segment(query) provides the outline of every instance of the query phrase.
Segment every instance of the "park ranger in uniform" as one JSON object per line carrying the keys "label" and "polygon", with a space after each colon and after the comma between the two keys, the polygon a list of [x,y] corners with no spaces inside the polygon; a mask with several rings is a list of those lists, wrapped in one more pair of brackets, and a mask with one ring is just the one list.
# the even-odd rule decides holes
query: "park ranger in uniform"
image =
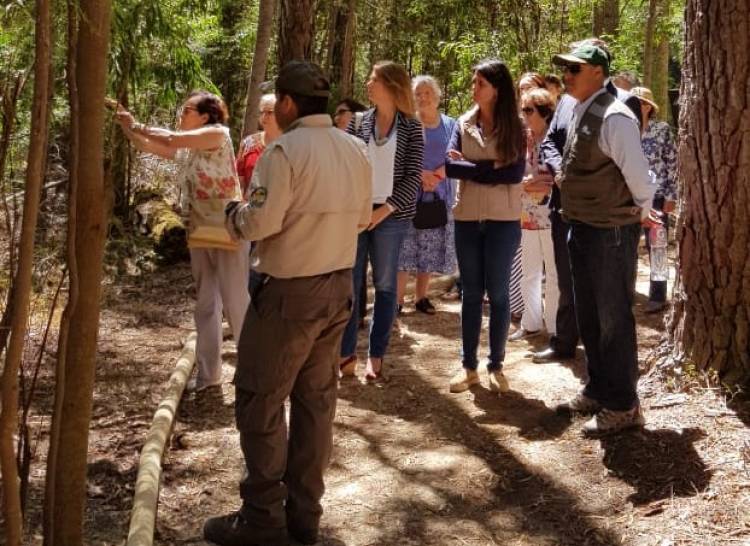
{"label": "park ranger in uniform", "polygon": [[[317,541],[324,485],[322,479],[332,449],[332,429],[337,393],[337,363],[342,334],[351,312],[352,275],[358,232],[366,227],[371,218],[371,172],[364,143],[335,128],[326,112],[330,86],[318,66],[295,60],[284,67],[276,80],[275,116],[285,133],[266,149],[254,172],[247,204],[233,203],[227,207],[227,228],[236,237],[257,242],[250,262],[258,274],[240,338],[236,376],[236,420],[247,472],[240,484],[242,507],[234,514],[209,519],[204,526],[205,539],[223,545],[286,545],[291,537],[306,545]],[[284,407],[287,397],[291,403],[288,435]]]}

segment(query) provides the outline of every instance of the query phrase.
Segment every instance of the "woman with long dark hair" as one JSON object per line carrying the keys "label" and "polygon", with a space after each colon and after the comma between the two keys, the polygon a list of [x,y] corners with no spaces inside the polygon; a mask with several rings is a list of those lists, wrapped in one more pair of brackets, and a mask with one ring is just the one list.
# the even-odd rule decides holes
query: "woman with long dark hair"
{"label": "woman with long dark hair", "polygon": [[462,369],[450,382],[450,392],[461,392],[480,382],[477,356],[482,318],[482,302],[486,292],[490,302],[489,351],[488,367],[490,389],[498,393],[507,391],[509,387],[502,370],[510,319],[509,300],[509,284],[512,260],[520,241],[521,189],[520,183],[524,175],[526,142],[524,127],[518,113],[516,93],[509,70],[503,62],[494,59],[481,62],[474,69],[472,80],[472,95],[475,105],[458,120],[447,154],[446,167],[447,176],[459,179],[457,202],[454,210],[457,257],[463,290],[461,317],[462,335]]}
{"label": "woman with long dark hair", "polygon": [[228,113],[223,100],[212,93],[197,91],[190,94],[179,110],[179,128],[175,131],[149,127],[137,122],[130,113],[121,109],[116,114],[126,136],[140,150],[176,161],[181,168],[179,181],[185,201],[192,272],[196,284],[197,298],[194,316],[197,334],[196,354],[197,378],[188,385],[190,389],[200,390],[221,384],[222,307],[226,314],[237,343],[250,297],[246,289],[249,267],[247,243],[232,240],[224,225],[224,207],[231,201],[241,199],[241,192],[235,166],[235,159],[229,130],[226,124]]}

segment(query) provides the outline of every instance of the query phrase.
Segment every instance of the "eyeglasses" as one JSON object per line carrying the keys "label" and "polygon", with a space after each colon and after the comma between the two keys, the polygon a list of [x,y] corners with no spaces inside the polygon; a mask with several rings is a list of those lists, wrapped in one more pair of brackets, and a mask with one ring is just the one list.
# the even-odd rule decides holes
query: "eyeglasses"
{"label": "eyeglasses", "polygon": [[530,115],[536,111],[536,108],[532,107],[524,107],[520,110],[526,115]]}
{"label": "eyeglasses", "polygon": [[344,113],[348,113],[353,112],[349,109],[337,109],[334,113],[334,117],[337,117],[344,114]]}
{"label": "eyeglasses", "polygon": [[563,73],[567,72],[573,75],[575,75],[581,72],[581,68],[582,68],[580,64],[566,64],[568,65],[563,65],[562,68]]}
{"label": "eyeglasses", "polygon": [[193,105],[187,104],[189,105],[183,105],[178,111],[178,116],[181,117],[191,111],[196,111],[197,113],[197,107]]}

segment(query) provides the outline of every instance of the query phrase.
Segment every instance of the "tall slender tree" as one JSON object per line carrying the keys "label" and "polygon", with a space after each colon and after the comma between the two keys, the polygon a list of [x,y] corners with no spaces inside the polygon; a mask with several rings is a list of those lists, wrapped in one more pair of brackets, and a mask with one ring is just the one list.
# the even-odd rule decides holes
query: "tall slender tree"
{"label": "tall slender tree", "polygon": [[35,6],[36,11],[34,90],[31,121],[31,133],[28,154],[22,225],[17,268],[13,281],[13,297],[9,339],[1,382],[2,398],[2,408],[0,414],[0,467],[2,471],[3,499],[3,509],[6,533],[5,542],[8,546],[19,546],[22,540],[23,518],[21,509],[20,488],[14,438],[18,428],[19,388],[18,372],[23,356],[28,322],[34,252],[34,242],[39,211],[39,197],[43,181],[47,143],[49,110],[48,94],[50,77],[50,38],[51,30],[49,0],[37,0]]}
{"label": "tall slender tree", "polygon": [[[695,366],[698,370],[713,370],[730,383],[750,380],[750,235],[747,228],[750,217],[750,101],[750,2],[734,0],[688,0],[686,9],[685,54],[681,92],[683,104],[680,122],[679,161],[682,184],[682,219],[678,230],[679,244],[679,275],[670,330],[676,357]],[[726,38],[717,41],[718,33]]]}
{"label": "tall slender tree", "polygon": [[104,106],[111,11],[111,0],[80,0],[75,74],[77,93],[77,145],[74,170],[77,174],[75,199],[76,213],[73,242],[79,289],[76,299],[68,303],[69,326],[66,333],[63,377],[57,378],[64,383],[56,390],[56,411],[53,417],[53,430],[57,430],[56,444],[50,447],[47,478],[55,481],[46,490],[53,490],[52,504],[47,507],[50,524],[46,530],[45,545],[83,544],[83,513],[86,497],[88,430],[91,417],[100,305],[103,254],[107,223],[104,203],[105,197],[103,161],[104,131]]}
{"label": "tall slender tree", "polygon": [[259,104],[262,93],[261,85],[265,77],[267,66],[273,28],[273,21],[275,10],[276,0],[260,0],[256,37],[251,71],[246,93],[244,123],[241,134],[243,138],[257,129],[259,120]]}

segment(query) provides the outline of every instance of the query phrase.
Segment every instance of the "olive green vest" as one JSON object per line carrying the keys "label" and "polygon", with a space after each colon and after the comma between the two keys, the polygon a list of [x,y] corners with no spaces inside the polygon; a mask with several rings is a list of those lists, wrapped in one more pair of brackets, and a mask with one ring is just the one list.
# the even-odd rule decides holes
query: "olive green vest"
{"label": "olive green vest", "polygon": [[607,110],[617,99],[609,93],[602,93],[594,99],[585,112],[574,134],[569,137],[563,153],[561,191],[562,214],[565,220],[583,223],[602,228],[626,225],[640,222],[640,208],[636,206],[621,171],[612,159],[604,154],[599,146],[599,135]]}

